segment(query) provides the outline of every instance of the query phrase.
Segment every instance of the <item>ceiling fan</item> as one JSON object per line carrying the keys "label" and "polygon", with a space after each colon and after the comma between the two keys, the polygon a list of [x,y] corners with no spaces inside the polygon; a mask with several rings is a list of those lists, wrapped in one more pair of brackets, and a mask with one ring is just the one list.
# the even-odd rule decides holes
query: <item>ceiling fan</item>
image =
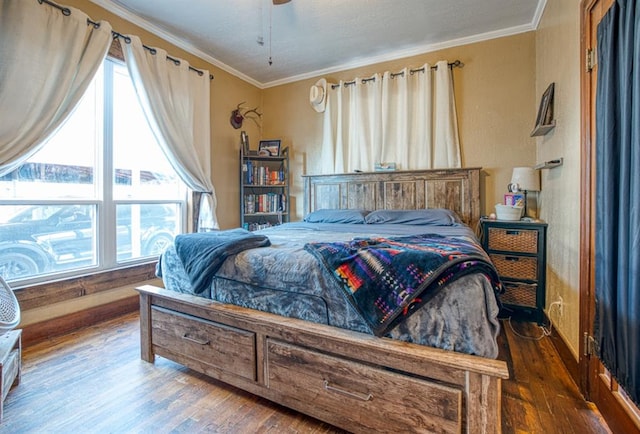
{"label": "ceiling fan", "polygon": [[280,5],[285,4],[290,2],[292,0],[272,0],[274,6],[275,5]]}

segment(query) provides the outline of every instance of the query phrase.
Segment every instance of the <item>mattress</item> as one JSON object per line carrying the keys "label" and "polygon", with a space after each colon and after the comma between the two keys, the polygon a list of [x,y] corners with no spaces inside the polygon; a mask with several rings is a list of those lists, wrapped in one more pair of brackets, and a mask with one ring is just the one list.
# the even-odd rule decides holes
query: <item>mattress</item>
{"label": "mattress", "polygon": [[[363,237],[391,237],[426,234],[435,234],[476,240],[473,230],[462,224],[447,225],[379,224],[317,223],[298,222],[285,224],[255,232],[269,237],[271,246],[246,250],[228,257],[217,272],[209,289],[198,295],[222,302],[370,334],[371,330],[356,310],[345,298],[339,282],[304,247],[306,243],[347,241]],[[438,348],[493,358],[498,356],[497,336],[499,332],[498,309],[494,288],[484,274],[467,274],[448,284],[419,309],[387,333],[385,337]],[[170,246],[161,256],[157,274],[162,277],[166,289],[183,293],[193,293],[189,279],[174,246]]]}

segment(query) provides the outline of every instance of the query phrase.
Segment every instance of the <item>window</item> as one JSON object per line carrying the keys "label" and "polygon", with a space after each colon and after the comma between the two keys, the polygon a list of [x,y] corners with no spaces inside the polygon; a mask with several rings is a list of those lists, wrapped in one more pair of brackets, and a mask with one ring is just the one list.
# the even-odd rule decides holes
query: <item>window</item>
{"label": "window", "polygon": [[0,275],[10,281],[36,281],[50,278],[52,274],[67,276],[77,275],[96,270],[105,270],[156,259],[159,253],[183,230],[186,211],[186,188],[167,160],[147,123],[125,65],[108,58],[71,117],[46,143],[43,148],[32,156],[18,169],[0,178]]}

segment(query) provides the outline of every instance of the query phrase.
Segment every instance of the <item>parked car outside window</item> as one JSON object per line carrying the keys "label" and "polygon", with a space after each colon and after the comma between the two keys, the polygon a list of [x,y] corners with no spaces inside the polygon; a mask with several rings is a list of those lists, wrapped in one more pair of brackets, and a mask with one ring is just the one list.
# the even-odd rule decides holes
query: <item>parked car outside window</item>
{"label": "parked car outside window", "polygon": [[[84,204],[80,205],[38,205],[26,207],[0,225],[0,274],[7,280],[15,280],[64,270],[76,267],[85,267],[97,264],[97,226],[96,209],[94,205]],[[125,204],[116,206],[116,249],[118,262],[145,257],[157,256],[172,242],[177,230],[178,214],[176,206],[165,204]]]}

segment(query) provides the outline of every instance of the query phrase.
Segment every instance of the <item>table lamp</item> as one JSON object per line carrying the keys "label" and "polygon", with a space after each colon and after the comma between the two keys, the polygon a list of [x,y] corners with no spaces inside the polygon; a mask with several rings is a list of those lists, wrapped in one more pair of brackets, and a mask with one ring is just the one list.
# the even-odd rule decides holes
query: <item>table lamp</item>
{"label": "table lamp", "polygon": [[522,191],[524,194],[524,217],[528,217],[527,204],[527,191],[540,191],[540,179],[538,171],[536,169],[529,167],[513,167],[511,182],[509,185],[509,190],[513,192],[516,191]]}

